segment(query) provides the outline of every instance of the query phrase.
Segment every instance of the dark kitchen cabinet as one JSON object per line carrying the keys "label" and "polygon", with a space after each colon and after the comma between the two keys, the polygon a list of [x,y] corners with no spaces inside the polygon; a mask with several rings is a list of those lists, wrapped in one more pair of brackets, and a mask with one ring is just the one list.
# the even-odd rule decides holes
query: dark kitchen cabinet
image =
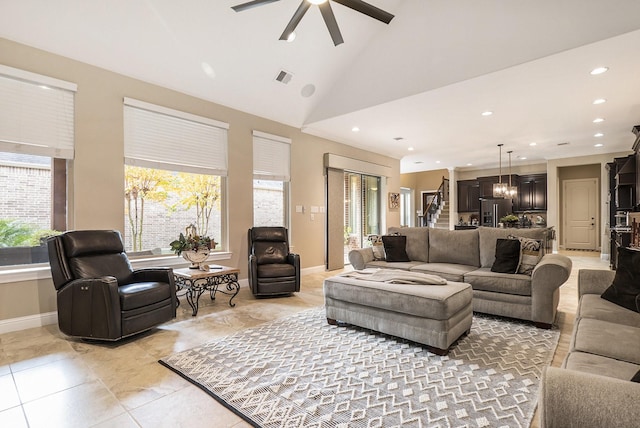
{"label": "dark kitchen cabinet", "polygon": [[530,175],[521,175],[519,178],[518,201],[518,211],[547,211],[547,174],[532,174]]}
{"label": "dark kitchen cabinet", "polygon": [[498,182],[497,176],[493,177],[483,177],[478,179],[479,185],[479,193],[481,198],[493,198],[493,184]]}
{"label": "dark kitchen cabinet", "polygon": [[461,180],[457,182],[458,200],[458,212],[479,212],[480,208],[480,189],[478,180]]}
{"label": "dark kitchen cabinet", "polygon": [[[485,177],[480,177],[478,178],[480,198],[493,198],[493,184],[499,182],[498,176],[489,176]],[[512,173],[511,180],[513,187],[518,185],[519,176]],[[503,175],[501,182],[508,184],[509,182],[509,175]]]}
{"label": "dark kitchen cabinet", "polygon": [[616,207],[619,210],[632,210],[636,202],[636,162],[635,155],[631,155],[621,158],[615,158],[614,162],[617,168],[616,179],[615,197]]}
{"label": "dark kitchen cabinet", "polygon": [[635,153],[635,165],[636,169],[635,180],[635,197],[636,206],[634,211],[640,210],[639,203],[640,205],[640,125],[637,125],[632,128],[632,131],[636,137],[636,139],[632,147],[632,148]]}

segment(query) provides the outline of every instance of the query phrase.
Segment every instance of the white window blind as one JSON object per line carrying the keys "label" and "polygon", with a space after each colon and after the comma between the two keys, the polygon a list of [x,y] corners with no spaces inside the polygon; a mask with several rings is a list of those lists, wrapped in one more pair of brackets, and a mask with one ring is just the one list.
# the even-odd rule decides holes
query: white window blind
{"label": "white window blind", "polygon": [[287,138],[264,133],[257,131],[253,131],[253,173],[254,179],[290,181],[290,150],[291,140]]}
{"label": "white window blind", "polygon": [[227,176],[227,152],[228,148],[227,137],[228,124],[203,117],[131,99],[125,97],[124,104],[125,162],[130,165],[183,172]]}
{"label": "white window blind", "polygon": [[74,94],[77,88],[75,84],[9,67],[0,65],[0,151],[72,159],[74,155]]}

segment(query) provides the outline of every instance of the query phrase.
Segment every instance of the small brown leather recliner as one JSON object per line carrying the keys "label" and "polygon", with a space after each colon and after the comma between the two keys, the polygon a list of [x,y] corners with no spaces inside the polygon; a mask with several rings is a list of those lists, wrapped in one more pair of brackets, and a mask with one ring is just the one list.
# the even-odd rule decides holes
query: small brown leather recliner
{"label": "small brown leather recliner", "polygon": [[177,302],[173,272],[171,268],[149,268],[133,270],[125,253],[120,232],[111,230],[85,230],[81,231],[68,231],[47,241],[52,277],[57,292],[58,326],[63,333],[73,337],[114,341],[142,332],[175,318]]}
{"label": "small brown leather recliner", "polygon": [[248,230],[249,271],[248,278],[252,293],[256,296],[261,297],[285,295],[300,291],[300,256],[289,252],[288,235],[287,229],[283,227],[255,227]]}

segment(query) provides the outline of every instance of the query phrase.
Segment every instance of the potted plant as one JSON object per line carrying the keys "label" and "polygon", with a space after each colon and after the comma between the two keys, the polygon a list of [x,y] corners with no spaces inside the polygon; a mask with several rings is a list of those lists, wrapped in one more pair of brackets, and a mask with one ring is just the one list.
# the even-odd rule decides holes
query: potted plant
{"label": "potted plant", "polygon": [[519,218],[515,215],[514,214],[510,214],[500,218],[500,221],[508,227],[513,227],[519,222]]}
{"label": "potted plant", "polygon": [[208,236],[202,236],[198,235],[196,226],[191,223],[186,229],[184,234],[180,233],[178,239],[171,242],[170,245],[171,249],[175,254],[180,255],[186,260],[191,262],[190,268],[195,269],[199,269],[204,261],[208,258],[211,249],[214,249],[217,243]]}

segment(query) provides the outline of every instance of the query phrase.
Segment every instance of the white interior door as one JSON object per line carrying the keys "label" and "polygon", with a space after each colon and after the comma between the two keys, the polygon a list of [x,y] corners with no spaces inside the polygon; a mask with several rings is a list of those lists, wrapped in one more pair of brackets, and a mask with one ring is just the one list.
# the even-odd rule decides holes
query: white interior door
{"label": "white interior door", "polygon": [[599,224],[597,205],[598,206],[597,196],[598,180],[595,178],[583,179],[565,180],[563,185],[564,213],[564,245],[566,249],[597,250],[598,223]]}

